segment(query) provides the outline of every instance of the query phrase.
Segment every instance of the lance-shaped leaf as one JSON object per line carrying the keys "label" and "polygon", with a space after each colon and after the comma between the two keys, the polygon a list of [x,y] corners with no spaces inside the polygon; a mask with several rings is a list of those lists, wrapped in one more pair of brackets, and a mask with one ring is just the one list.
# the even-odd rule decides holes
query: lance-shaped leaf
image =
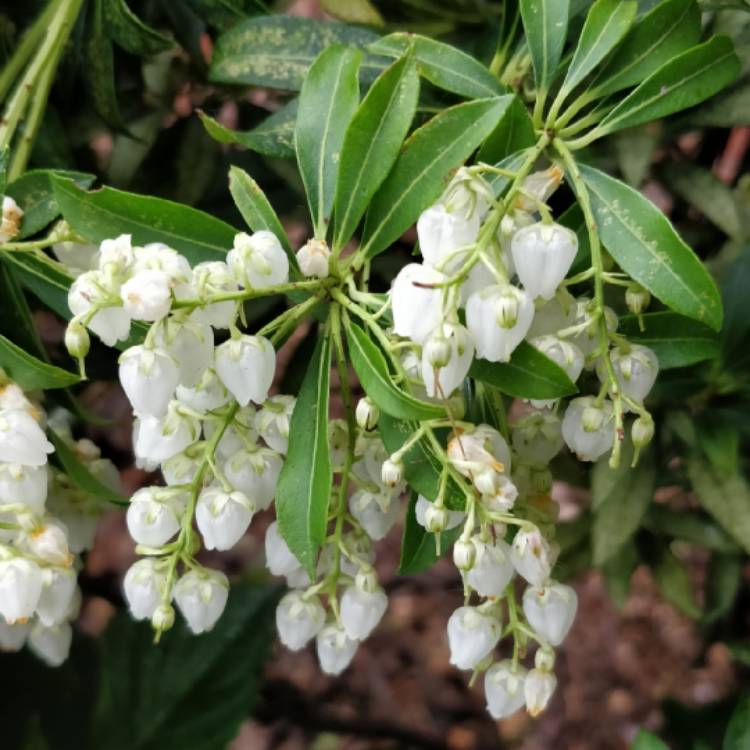
{"label": "lance-shaped leaf", "polygon": [[[435,534],[429,533],[418,523],[415,512],[417,499],[417,494],[412,492],[405,519],[401,545],[401,551],[399,567],[399,574],[408,575],[418,573],[430,568],[438,559]],[[441,555],[445,554],[450,550],[462,531],[462,525],[440,533],[440,549]]]}
{"label": "lance-shaped leaf", "polygon": [[736,78],[740,70],[740,63],[731,40],[724,36],[716,36],[706,42],[675,57],[654,72],[606,115],[595,131],[598,137],[658,119],[695,105],[707,99],[725,87]]}
{"label": "lance-shaped leaf", "polygon": [[451,171],[462,164],[494,129],[513,99],[511,95],[496,98],[472,101],[446,109],[410,136],[390,173],[374,196],[367,214],[360,250],[367,257],[373,257],[384,250],[415,222],[422,211],[437,200],[447,184]]}
{"label": "lance-shaped leaf", "polygon": [[564,371],[557,364],[526,342],[522,342],[514,351],[508,363],[496,363],[481,359],[475,359],[469,372],[470,377],[493,386],[502,392],[515,398],[542,399],[553,399],[577,393],[577,388]]}
{"label": "lance-shaped leaf", "polygon": [[518,97],[514,97],[499,123],[482,145],[477,156],[477,160],[486,163],[495,165],[508,157],[534,145],[535,137],[533,123],[526,107]]}
{"label": "lance-shaped leaf", "polygon": [[93,242],[98,242],[124,233],[132,235],[134,245],[161,241],[181,253],[193,264],[209,260],[222,260],[232,245],[236,230],[224,222],[196,209],[167,200],[125,192],[110,188],[87,192],[77,187],[72,181],[53,176],[52,181],[57,203],[65,219],[79,235]]}
{"label": "lance-shaped leaf", "polygon": [[413,119],[419,94],[419,78],[412,57],[404,57],[388,68],[375,82],[368,92],[351,121],[344,139],[336,188],[334,219],[334,248],[341,248],[351,238],[376,191],[387,176],[399,152]]}
{"label": "lance-shaped leaf", "polygon": [[313,63],[302,87],[295,131],[295,150],[317,238],[324,238],[334,198],[343,142],[347,127],[357,107],[359,98],[358,70],[362,53],[355,49],[334,45],[325,50]]}
{"label": "lance-shaped leaf", "polygon": [[174,44],[172,40],[144,23],[131,10],[125,0],[109,0],[105,6],[105,15],[111,37],[121,47],[132,54],[141,56],[152,55],[172,48]]}
{"label": "lance-shaped leaf", "polygon": [[664,214],[642,195],[620,181],[588,166],[580,165],[580,173],[589,191],[599,233],[606,248],[623,270],[674,311],[719,330],[722,322],[721,298],[715,283],[703,264],[678,235]]}
{"label": "lance-shaped leaf", "polygon": [[320,337],[299,392],[290,424],[290,436],[288,453],[278,483],[276,498],[276,509],[280,532],[290,549],[308,572],[314,574],[318,550],[324,541],[328,508],[332,485],[332,471],[328,439],[328,414],[331,342],[327,332]]}
{"label": "lance-shaped leaf", "polygon": [[438,87],[466,98],[481,98],[492,97],[504,93],[504,89],[488,69],[476,59],[455,47],[421,35],[402,32],[396,32],[380,39],[368,46],[368,50],[376,54],[392,57],[399,57],[405,54],[411,47],[422,76]]}
{"label": "lance-shaped leaf", "polygon": [[671,59],[698,43],[701,32],[701,15],[697,2],[693,0],[664,0],[638,20],[619,47],[605,65],[598,71],[592,84],[592,95],[605,96],[639,83]]}
{"label": "lance-shaped leaf", "polygon": [[119,108],[115,86],[114,56],[112,43],[108,30],[105,15],[106,0],[94,0],[91,4],[84,51],[86,63],[84,67],[92,102],[97,113],[110,127],[120,130],[124,129],[124,124]]}
{"label": "lance-shaped leaf", "polygon": [[532,62],[537,89],[547,92],[559,63],[566,40],[569,11],[569,0],[520,0],[521,15]]}
{"label": "lance-shaped leaf", "polygon": [[445,411],[440,405],[428,403],[413,397],[395,385],[390,375],[386,361],[380,349],[372,341],[361,327],[349,319],[345,327],[347,342],[352,363],[362,386],[366,393],[383,412],[402,419],[425,420],[445,417]]}
{"label": "lance-shaped leaf", "polygon": [[562,91],[570,92],[587,77],[622,40],[636,17],[637,7],[635,0],[596,0],[589,10],[579,41],[562,86]]}
{"label": "lance-shaped leaf", "polygon": [[43,361],[25,351],[4,336],[0,334],[0,367],[20,386],[25,390],[50,389],[68,387],[80,381],[79,376]]}

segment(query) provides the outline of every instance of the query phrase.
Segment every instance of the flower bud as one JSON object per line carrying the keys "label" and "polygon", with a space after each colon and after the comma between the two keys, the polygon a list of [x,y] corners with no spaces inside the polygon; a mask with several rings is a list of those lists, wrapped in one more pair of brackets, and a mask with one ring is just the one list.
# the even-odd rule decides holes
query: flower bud
{"label": "flower bud", "polygon": [[169,604],[162,604],[156,608],[151,618],[151,624],[154,630],[158,632],[164,632],[169,630],[173,627],[175,620],[175,609]]}
{"label": "flower bud", "polygon": [[458,570],[465,572],[470,570],[475,563],[476,557],[476,548],[472,540],[466,540],[459,538],[454,545],[452,553],[454,564]]}
{"label": "flower bud", "polygon": [[387,607],[388,601],[385,592],[379,587],[373,591],[365,591],[357,586],[350,586],[345,589],[341,599],[341,621],[347,636],[351,639],[359,641],[366,639],[381,620]]}
{"label": "flower bud", "polygon": [[636,418],[633,423],[631,429],[631,436],[633,444],[636,449],[641,449],[647,446],[653,438],[655,433],[655,428],[653,419],[649,416],[644,415]]}
{"label": "flower bud", "polygon": [[322,630],[325,622],[325,610],[317,597],[313,596],[306,597],[300,591],[291,591],[280,600],[276,610],[276,624],[281,642],[291,651],[299,651]]}
{"label": "flower bud", "polygon": [[551,581],[541,587],[528,587],[524,593],[523,600],[523,609],[530,626],[544,640],[552,646],[558,646],[563,642],[573,623],[577,609],[577,595],[571,587]]}
{"label": "flower bud", "polygon": [[143,344],[128,348],[119,358],[119,380],[136,414],[158,417],[163,416],[179,382],[180,375],[176,362],[163,350],[146,348]]}
{"label": "flower bud", "polygon": [[88,328],[92,331],[108,346],[114,346],[118,341],[127,339],[129,335],[131,322],[130,317],[122,307],[112,306],[112,300],[110,295],[114,295],[114,291],[109,291],[107,281],[100,271],[89,271],[76,278],[70,288],[68,295],[68,305],[73,315],[79,319],[89,315],[95,307],[100,307],[88,323]]}
{"label": "flower bud", "polygon": [[65,622],[55,626],[47,627],[40,622],[34,625],[29,633],[28,642],[30,648],[34,654],[50,667],[59,667],[68,657],[72,641],[72,629],[69,623]]}
{"label": "flower bud", "polygon": [[651,300],[651,296],[647,289],[636,283],[632,283],[626,288],[625,299],[626,305],[629,311],[635,315],[639,315],[648,308]]}
{"label": "flower bud", "polygon": [[497,473],[503,472],[509,473],[511,469],[511,455],[510,450],[505,440],[499,432],[489,425],[481,424],[471,430],[467,430],[450,439],[447,448],[447,454],[450,462],[463,476],[472,479],[485,468],[490,468]]}
{"label": "flower bud", "polygon": [[520,529],[516,534],[513,540],[510,557],[513,565],[518,573],[529,583],[533,586],[541,587],[548,579],[552,568],[550,546],[537,527],[533,526]]}
{"label": "flower bud", "polygon": [[476,558],[473,566],[466,575],[466,581],[481,597],[498,598],[502,596],[514,573],[514,567],[511,561],[511,550],[508,544],[501,539],[497,539],[492,543],[488,543],[476,538],[472,541],[476,549]]}
{"label": "flower bud", "polygon": [[318,634],[316,640],[316,646],[319,663],[323,673],[336,676],[342,673],[349,665],[358,647],[358,641],[350,638],[344,629],[332,623],[323,628]]}
{"label": "flower bud", "polygon": [[327,278],[330,273],[330,250],[325,240],[311,239],[298,250],[296,257],[300,270],[305,277],[310,277]]}
{"label": "flower bud", "polygon": [[538,201],[545,202],[557,189],[563,180],[563,172],[558,165],[554,164],[547,169],[530,174],[523,182],[523,191],[519,195],[516,202],[517,207],[521,210],[531,213],[538,210],[538,203],[526,195],[531,193]]}
{"label": "flower bud", "polygon": [[432,533],[439,533],[443,531],[448,527],[449,521],[449,515],[448,510],[443,507],[431,504],[425,511],[425,521],[424,525],[427,532]]}
{"label": "flower bud", "polygon": [[215,349],[215,370],[224,384],[243,407],[252,401],[258,405],[266,401],[274,376],[276,364],[276,354],[273,346],[269,340],[261,336],[242,335],[238,338],[229,340]]}
{"label": "flower bud", "polygon": [[[623,394],[638,403],[642,403],[651,390],[656,380],[659,369],[658,359],[655,353],[648,347],[632,343],[625,348],[615,348],[610,351],[609,355],[618,384]],[[605,383],[608,375],[603,363],[596,368],[601,381]]]}
{"label": "flower bud", "polygon": [[432,368],[441,368],[446,366],[450,361],[452,357],[452,353],[450,345],[447,339],[442,335],[442,331],[438,331],[430,336],[424,344],[423,351],[423,357],[426,363]]}
{"label": "flower bud", "polygon": [[195,635],[211,630],[219,619],[226,605],[228,597],[229,583],[226,577],[222,572],[203,568],[199,570],[190,570],[178,580],[174,588],[174,598],[190,629]]}
{"label": "flower bud", "polygon": [[235,236],[233,249],[227,254],[227,262],[237,282],[246,288],[254,288],[258,289],[285,283],[289,280],[289,263],[288,258],[277,237],[268,230],[260,230],[251,236],[245,233],[241,233]]}
{"label": "flower bud", "polygon": [[69,323],[65,331],[64,340],[65,346],[69,354],[76,359],[84,359],[90,350],[90,337],[84,325],[78,320],[74,318]]}
{"label": "flower bud", "polygon": [[355,418],[360,429],[368,431],[375,429],[378,423],[380,415],[380,411],[376,405],[367,397],[363,397],[358,402],[355,411]]}
{"label": "flower bud", "polygon": [[412,263],[401,269],[393,283],[391,291],[391,301],[395,334],[412,340],[421,345],[438,326],[442,319],[442,289],[433,285],[442,283],[446,278],[442,273],[428,266]]}
{"label": "flower bud", "polygon": [[527,675],[524,684],[524,691],[526,707],[528,712],[532,717],[536,717],[545,709],[555,690],[557,685],[556,677],[552,673],[536,669],[532,669]]}
{"label": "flower bud", "polygon": [[605,400],[601,404],[597,404],[597,399],[593,397],[580,397],[570,401],[562,422],[562,432],[565,443],[577,456],[582,461],[595,461],[611,449],[614,439],[613,407],[611,402]]}
{"label": "flower bud", "polygon": [[200,494],[196,505],[195,516],[197,526],[202,536],[207,549],[226,550],[231,549],[240,540],[247,530],[257,509],[257,504],[241,492],[236,491],[228,493],[219,487],[207,487]]}
{"label": "flower bud", "polygon": [[488,712],[497,721],[508,717],[525,705],[524,686],[527,670],[521,666],[514,667],[510,659],[492,665],[485,674],[484,686]]}
{"label": "flower bud", "polygon": [[14,557],[9,559],[0,561],[0,613],[8,624],[27,621],[34,614],[41,595],[43,580],[42,572],[36,563],[21,557]]}
{"label": "flower bud", "polygon": [[157,563],[156,559],[148,557],[137,561],[128,570],[124,579],[123,586],[126,600],[132,617],[137,620],[151,619],[162,601],[167,582],[166,572]]}
{"label": "flower bud", "polygon": [[447,622],[447,631],[449,643],[451,664],[463,670],[472,670],[490,654],[499,641],[502,631],[501,621],[489,614],[485,614],[475,607],[463,606],[454,611]]}
{"label": "flower bud", "polygon": [[404,469],[403,461],[398,457],[394,461],[392,457],[387,459],[382,465],[381,476],[382,483],[387,487],[394,488],[403,481]]}
{"label": "flower bud", "polygon": [[428,397],[447,397],[459,387],[467,375],[474,356],[474,344],[467,329],[457,323],[444,323],[426,341],[423,348],[421,373]]}
{"label": "flower bud", "polygon": [[[585,359],[582,351],[574,344],[554,336],[543,336],[529,342],[543,354],[557,364],[563,370],[573,383],[577,381],[584,367]],[[548,408],[555,404],[557,400],[539,400],[531,399],[530,403],[536,408]]]}
{"label": "flower bud", "polygon": [[[415,516],[418,523],[427,530],[428,516],[428,512],[435,508],[434,504],[423,496],[419,494],[415,507]],[[466,514],[462,511],[447,510],[447,522],[443,530],[449,530],[454,528],[461,524],[465,519]]]}

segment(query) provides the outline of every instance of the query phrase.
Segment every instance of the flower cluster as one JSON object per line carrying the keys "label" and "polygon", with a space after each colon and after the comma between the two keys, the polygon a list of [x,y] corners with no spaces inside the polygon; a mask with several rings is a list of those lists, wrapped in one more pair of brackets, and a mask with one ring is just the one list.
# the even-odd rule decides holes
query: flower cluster
{"label": "flower cluster", "polygon": [[9,196],[2,196],[2,214],[0,218],[0,243],[7,243],[14,239],[20,232],[20,226],[24,213],[13,198]]}

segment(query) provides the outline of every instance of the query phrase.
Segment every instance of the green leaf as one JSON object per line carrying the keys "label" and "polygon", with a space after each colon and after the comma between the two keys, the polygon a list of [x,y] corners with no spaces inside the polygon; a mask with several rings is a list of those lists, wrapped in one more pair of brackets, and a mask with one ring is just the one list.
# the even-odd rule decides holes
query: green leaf
{"label": "green leaf", "polygon": [[[417,494],[412,492],[405,519],[401,545],[401,553],[398,573],[402,575],[416,574],[432,567],[438,559],[436,545],[435,534],[429,533],[417,522],[415,508],[416,510]],[[440,550],[442,555],[447,553],[461,534],[462,525],[440,533]]]}
{"label": "green leaf", "polygon": [[381,351],[364,330],[351,320],[347,320],[345,328],[347,342],[352,364],[365,392],[382,411],[394,417],[402,419],[411,419],[421,421],[445,417],[445,411],[442,406],[425,402],[411,396],[393,383],[386,360]]}
{"label": "green leaf", "polygon": [[719,96],[714,97],[703,105],[685,114],[684,123],[681,118],[680,125],[691,127],[723,127],[730,128],[736,126],[743,126],[750,121],[750,83],[746,82]]}
{"label": "green leaf", "polygon": [[750,287],[750,247],[742,247],[740,254],[728,268],[722,286],[722,294],[725,310],[724,326],[722,330],[723,344],[723,359],[726,366],[735,369],[742,368],[750,359],[750,318],[747,314],[747,291]]}
{"label": "green leaf", "polygon": [[[715,331],[703,324],[672,312],[661,311],[638,316],[630,315],[620,318],[618,331],[628,339],[651,348],[657,355],[661,370],[682,367],[718,357],[721,350],[719,338]],[[643,331],[639,323],[643,322]]]}
{"label": "green leaf", "polygon": [[5,194],[7,179],[7,174],[9,159],[9,149],[7,145],[0,148],[0,194]]}
{"label": "green leaf", "polygon": [[291,419],[289,449],[279,480],[276,497],[276,508],[280,532],[290,549],[309,573],[314,574],[318,550],[324,541],[328,508],[332,485],[332,473],[328,439],[328,416],[331,343],[327,332],[321,335],[303,381]]}
{"label": "green leaf", "polygon": [[145,24],[131,10],[125,0],[107,0],[105,7],[105,15],[111,37],[119,46],[132,54],[140,56],[147,56],[171,49],[175,45],[171,39]]}
{"label": "green leaf", "polygon": [[608,251],[623,270],[673,310],[688,317],[705,323],[715,330],[720,330],[722,321],[722,310],[720,296],[715,283],[702,263],[678,235],[666,217],[645,197],[623,183],[589,166],[579,165],[580,172],[591,194],[592,205],[601,238]]}
{"label": "green leaf", "polygon": [[642,729],[639,732],[629,750],[669,750],[668,746],[661,741],[658,737]]}
{"label": "green leaf", "polygon": [[735,603],[742,581],[743,557],[738,551],[732,554],[713,554],[708,569],[705,597],[705,610],[701,619],[702,623],[708,625],[714,623],[723,618],[731,611]]}
{"label": "green leaf", "polygon": [[20,233],[18,239],[23,239],[37,233],[51,223],[60,214],[60,210],[56,202],[50,178],[54,175],[73,180],[76,184],[83,188],[89,187],[94,181],[94,176],[84,173],[61,170],[32,170],[26,172],[7,187],[7,195],[13,197],[24,212]]}
{"label": "green leaf", "polygon": [[631,578],[639,562],[638,552],[634,540],[630,539],[601,567],[608,594],[617,608],[622,609],[625,605],[629,595]]}
{"label": "green leaf", "polygon": [[196,209],[163,199],[130,193],[110,188],[87,192],[78,188],[72,181],[52,176],[52,182],[56,199],[65,219],[79,235],[93,242],[98,242],[124,233],[132,234],[134,244],[162,242],[182,253],[192,265],[207,260],[221,260],[232,246],[236,230],[224,222]]}
{"label": "green leaf", "polygon": [[736,552],[738,547],[735,541],[719,526],[703,513],[690,512],[685,510],[676,511],[662,505],[652,504],[644,517],[642,525],[649,530],[655,533],[719,552]]}
{"label": "green leaf", "polygon": [[601,136],[658,119],[693,106],[709,98],[732,82],[739,73],[740,63],[731,40],[727,37],[717,36],[687,51],[668,61],[642,82],[639,86],[608,113],[597,127],[596,132]]}
{"label": "green leaf", "polygon": [[635,20],[638,2],[618,0],[596,0],[589,10],[572,60],[563,83],[561,91],[570,92],[603,61],[621,41]]}
{"label": "green leaf", "polygon": [[649,76],[661,66],[699,41],[701,32],[701,13],[695,0],[665,0],[641,17],[605,66],[601,68],[592,84],[592,96],[605,96],[637,84]]}
{"label": "green leaf", "polygon": [[628,184],[636,189],[642,184],[648,173],[651,165],[654,151],[659,142],[660,132],[660,123],[653,123],[648,125],[624,130],[614,136],[614,144],[619,168]]}
{"label": "green leaf", "polygon": [[507,95],[497,98],[468,102],[446,109],[412,134],[406,142],[401,153],[389,175],[374,196],[367,214],[360,250],[368,259],[382,252],[416,221],[420,213],[437,199],[446,185],[451,170],[461,165],[493,130],[514,97]]}
{"label": "green leaf", "polygon": [[675,556],[668,548],[661,550],[653,570],[654,576],[664,599],[690,618],[696,619],[701,616],[701,611],[696,602],[692,581],[684,563]]}
{"label": "green leaf", "polygon": [[455,47],[421,35],[402,32],[395,32],[369,45],[368,50],[373,53],[390,57],[401,57],[411,49],[418,64],[420,74],[437,87],[466,98],[473,99],[492,97],[504,93],[504,89],[488,69],[476,59]]}
{"label": "green leaf", "polygon": [[703,507],[733,539],[737,541],[746,552],[750,552],[750,488],[746,480],[739,474],[725,476],[718,473],[702,455],[695,453],[687,458],[687,472],[694,491]]}
{"label": "green leaf", "polygon": [[102,482],[90,472],[86,466],[80,462],[72,448],[68,445],[64,439],[52,430],[48,430],[48,435],[55,448],[55,454],[65,472],[73,483],[82,490],[97,499],[121,506],[128,506],[129,502],[126,498]]}
{"label": "green leaf", "polygon": [[63,270],[62,266],[28,253],[8,253],[3,255],[3,261],[13,272],[18,281],[48,307],[65,319],[70,319],[72,315],[68,307],[67,300],[68,291],[73,281],[73,277]]}
{"label": "green leaf", "polygon": [[25,351],[4,336],[0,334],[0,367],[20,386],[26,390],[42,390],[68,387],[80,381],[79,376],[43,361]]}
{"label": "green leaf", "polygon": [[412,57],[404,57],[385,70],[373,84],[352,119],[346,132],[341,154],[334,208],[334,248],[342,248],[354,233],[373,196],[388,174],[399,153],[403,141],[407,134],[415,113],[419,91],[419,79]]}
{"label": "green leaf", "polygon": [[295,154],[294,149],[294,131],[298,108],[298,99],[294,98],[254,128],[247,131],[234,131],[226,127],[213,118],[203,112],[197,111],[200,119],[210,136],[221,143],[227,143],[236,144],[266,156],[278,158],[293,158]]}
{"label": "green leaf", "polygon": [[119,108],[115,86],[115,76],[113,46],[106,27],[105,8],[106,0],[94,0],[91,6],[90,18],[91,22],[86,30],[85,53],[85,64],[84,69],[92,101],[96,111],[106,124],[117,130],[124,130],[124,123]]}
{"label": "green leaf", "polygon": [[[341,23],[298,17],[274,15],[249,19],[236,25],[218,38],[213,53],[209,75],[210,80],[217,83],[243,84],[299,91],[310,66],[322,51],[334,44],[341,44],[362,48],[379,37],[370,31]],[[376,59],[366,59],[362,66],[365,77],[372,80],[383,67]]]}
{"label": "green leaf", "polygon": [[569,11],[569,0],[520,0],[521,15],[532,62],[537,89],[546,92],[549,88],[561,57],[567,34]]}
{"label": "green leaf", "polygon": [[324,10],[339,19],[349,23],[381,27],[385,25],[385,21],[375,6],[368,0],[322,0],[322,6]]}
{"label": "green leaf", "polygon": [[496,127],[483,143],[478,153],[477,161],[495,165],[504,159],[518,152],[533,146],[536,140],[532,120],[523,102],[515,95],[505,113]]}
{"label": "green leaf", "polygon": [[122,613],[111,622],[100,643],[102,663],[92,746],[114,750],[216,750],[229,746],[254,704],[261,681],[262,666],[269,653],[273,637],[273,620],[277,591],[267,587],[232,585],[225,611],[209,635],[193,636],[181,622],[163,636],[158,646],[153,645],[153,633],[147,625],[133,622],[127,613]]}
{"label": "green leaf", "polygon": [[740,698],[733,713],[723,739],[722,750],[744,750],[750,746],[750,695],[745,694]]}
{"label": "green leaf", "polygon": [[593,562],[595,566],[601,566],[617,554],[626,542],[630,540],[637,530],[654,494],[656,474],[652,456],[649,452],[642,454],[636,471],[630,467],[633,454],[632,443],[628,440],[623,443],[620,465],[616,470],[609,467],[607,458],[600,459],[593,467],[591,478],[592,506],[594,511],[592,531]]}
{"label": "green leaf", "polygon": [[527,342],[522,342],[514,351],[508,363],[496,363],[481,359],[475,359],[469,371],[470,377],[498,388],[502,392],[515,398],[544,399],[552,399],[577,393],[576,386],[559,366]]}
{"label": "green leaf", "polygon": [[295,129],[295,150],[317,238],[324,239],[327,225],[333,205],[342,147],[346,130],[359,103],[359,87],[357,75],[361,59],[361,51],[334,44],[322,52],[312,65],[302,87],[299,102],[299,111]]}

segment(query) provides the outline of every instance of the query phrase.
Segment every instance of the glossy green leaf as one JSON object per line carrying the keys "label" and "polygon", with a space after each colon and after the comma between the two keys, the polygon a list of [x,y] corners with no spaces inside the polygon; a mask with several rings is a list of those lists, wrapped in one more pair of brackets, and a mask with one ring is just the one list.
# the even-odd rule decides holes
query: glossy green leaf
{"label": "glossy green leaf", "polygon": [[[651,348],[657,355],[661,370],[682,367],[718,357],[721,349],[719,337],[715,331],[703,324],[672,312],[663,311],[635,316],[630,315],[620,318],[618,331],[628,339]],[[641,331],[640,321],[644,325]]]}
{"label": "glossy green leaf", "polygon": [[631,26],[636,17],[637,7],[635,0],[596,0],[589,10],[573,57],[562,85],[562,91],[571,91],[583,81],[611,52],[621,41]]}
{"label": "glossy green leaf", "polygon": [[[224,33],[217,39],[212,58],[209,76],[213,82],[254,85],[295,91],[299,91],[310,66],[323,50],[334,44],[341,44],[362,48],[378,38],[374,32],[341,23],[308,18],[274,15],[247,19]],[[376,59],[366,59],[362,66],[366,78],[373,79],[383,67]]]}
{"label": "glossy green leaf", "polygon": [[[269,654],[274,635],[273,617],[279,591],[268,587],[232,584],[226,609],[209,635],[193,636],[178,616],[176,627],[164,634],[156,647],[153,642],[153,632],[147,623],[135,623],[125,611],[112,621],[99,643],[101,662],[91,747],[124,750],[216,750],[229,746],[253,707],[260,686],[263,663]],[[206,704],[209,694],[212,698],[209,711]]]}
{"label": "glossy green leaf", "polygon": [[446,109],[412,134],[406,142],[401,153],[389,175],[374,196],[366,217],[361,249],[369,258],[383,251],[417,220],[419,214],[439,197],[446,185],[451,171],[462,164],[494,129],[513,99],[510,95],[497,98],[468,102]]}
{"label": "glossy green leaf", "polygon": [[482,144],[478,153],[477,160],[485,163],[494,165],[506,158],[518,152],[533,146],[536,140],[532,121],[527,109],[521,100],[515,96],[497,126]]}
{"label": "glossy green leaf", "polygon": [[523,341],[514,351],[508,363],[496,363],[481,359],[475,359],[469,372],[470,377],[498,388],[502,392],[515,398],[544,399],[552,399],[577,393],[577,388],[559,366],[528,343]]}
{"label": "glossy green leaf", "polygon": [[623,183],[589,166],[580,165],[580,172],[589,190],[596,221],[604,245],[620,267],[672,310],[693,319],[703,322],[716,330],[720,329],[722,321],[721,299],[715,283],[702,263],[678,235],[664,214],[642,195]]}
{"label": "glossy green leaf", "polygon": [[630,750],[669,750],[668,746],[654,735],[645,730],[641,729],[630,747]]}
{"label": "glossy green leaf", "polygon": [[312,219],[317,237],[324,240],[327,225],[333,205],[344,137],[348,126],[359,103],[358,71],[361,59],[361,51],[334,44],[325,50],[313,63],[303,84],[299,100],[299,108],[295,131],[295,149]]}
{"label": "glossy green leaf", "polygon": [[55,455],[67,475],[76,486],[96,499],[125,507],[129,504],[127,499],[118,492],[105,484],[90,472],[88,468],[77,458],[74,451],[64,439],[52,430],[49,430],[48,435],[55,448]]}
{"label": "glossy green leaf", "polygon": [[278,158],[293,158],[295,154],[294,149],[294,132],[298,108],[298,99],[294,98],[249,131],[235,131],[223,125],[203,112],[198,112],[201,121],[209,135],[220,143],[230,143],[239,145],[263,155]]}
{"label": "glossy green leaf", "polygon": [[746,694],[739,699],[733,712],[722,743],[722,750],[744,750],[750,746],[750,695]]}
{"label": "glossy green leaf", "polygon": [[0,296],[3,306],[3,314],[0,318],[0,332],[9,338],[28,353],[33,355],[42,360],[47,360],[47,355],[35,325],[30,308],[11,264],[7,262],[7,257],[13,253],[7,253],[0,261]]}
{"label": "glossy green leaf", "polygon": [[637,470],[630,469],[633,452],[631,441],[627,440],[623,444],[620,466],[616,469],[609,468],[607,456],[596,463],[592,471],[591,485],[594,519],[591,533],[594,565],[600,566],[616,555],[626,542],[630,540],[637,530],[654,494],[656,474],[651,454],[647,452],[641,455]]}
{"label": "glossy green leaf", "polygon": [[151,55],[171,49],[174,45],[171,39],[145,24],[132,11],[125,0],[107,0],[105,7],[105,15],[111,37],[122,48],[135,55],[144,56]]}
{"label": "glossy green leaf", "polygon": [[288,453],[279,479],[276,496],[276,509],[280,532],[290,549],[308,572],[313,576],[317,560],[317,553],[325,538],[327,515],[332,485],[332,472],[328,438],[328,417],[331,344],[329,333],[321,336],[311,359],[296,402],[290,425],[290,436]]}
{"label": "glossy green leaf", "polygon": [[80,381],[79,376],[63,369],[47,363],[28,353],[22,348],[18,346],[4,336],[0,334],[0,367],[19,385],[26,390],[41,390],[68,387]]}
{"label": "glossy green leaf", "polygon": [[394,417],[402,419],[427,420],[445,417],[445,409],[439,405],[425,402],[413,397],[395,385],[389,372],[386,360],[382,352],[362,328],[352,321],[348,319],[345,329],[350,358],[364,391],[382,411]]}
{"label": "glossy green leaf", "polygon": [[727,476],[718,473],[705,458],[697,453],[688,457],[687,472],[693,488],[701,504],[714,518],[719,524],[746,552],[750,552],[750,487],[745,479],[739,474]]}
{"label": "glossy green leaf", "polygon": [[65,271],[62,266],[51,261],[45,261],[39,257],[28,253],[9,253],[4,255],[3,260],[12,271],[22,286],[30,291],[47,306],[63,318],[70,319],[71,313],[67,304],[68,291],[73,281],[72,276]]}
{"label": "glossy green leaf", "polygon": [[91,6],[84,50],[86,63],[84,69],[92,102],[96,111],[106,124],[115,129],[120,130],[124,129],[124,123],[120,112],[115,85],[114,55],[112,42],[109,35],[105,15],[106,0],[94,0]]}
{"label": "glossy green leaf", "polygon": [[182,253],[192,265],[203,261],[224,259],[226,253],[232,246],[236,230],[224,222],[194,208],[158,198],[129,193],[110,188],[87,192],[80,189],[70,180],[52,177],[56,200],[65,219],[79,235],[93,242],[98,242],[124,233],[132,234],[134,244],[162,242]]}
{"label": "glossy green leaf", "polygon": [[731,40],[727,37],[716,36],[706,42],[675,57],[654,72],[631,93],[609,112],[597,127],[596,132],[601,136],[658,119],[693,106],[709,98],[732,82],[739,73],[740,63]]}
{"label": "glossy green leaf", "polygon": [[608,61],[599,71],[592,86],[596,96],[605,96],[637,84],[649,76],[662,65],[699,42],[701,31],[701,17],[697,2],[693,0],[666,0],[659,3],[637,21],[620,46]]}
{"label": "glossy green leaf", "polygon": [[569,14],[569,0],[520,0],[520,9],[527,42],[531,56],[535,81],[538,89],[544,91],[548,90],[560,60],[566,39]]}
{"label": "glossy green leaf", "polygon": [[375,81],[349,124],[342,148],[334,208],[334,247],[342,248],[354,233],[373,196],[388,174],[398,155],[415,113],[419,91],[419,79],[412,57],[404,57],[393,64]]}
{"label": "glossy green leaf", "polygon": [[473,57],[453,46],[421,35],[402,32],[395,32],[369,45],[368,50],[376,54],[391,57],[399,57],[411,50],[418,64],[420,74],[435,86],[463,97],[472,99],[492,97],[504,93],[504,89],[486,67]]}
{"label": "glossy green leaf", "polygon": [[[432,567],[438,559],[436,545],[435,534],[428,533],[417,521],[415,511],[417,499],[417,494],[412,492],[405,519],[401,545],[401,551],[399,567],[399,574],[404,575],[416,574]],[[445,555],[451,548],[462,532],[462,524],[440,534],[440,549],[441,555]]]}

